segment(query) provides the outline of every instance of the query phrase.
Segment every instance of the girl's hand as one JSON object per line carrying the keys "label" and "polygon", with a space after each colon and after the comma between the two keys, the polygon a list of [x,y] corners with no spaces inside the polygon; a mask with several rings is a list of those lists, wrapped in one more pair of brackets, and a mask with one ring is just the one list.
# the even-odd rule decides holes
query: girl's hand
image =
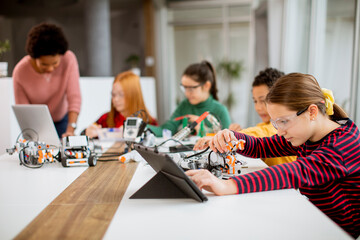
{"label": "girl's hand", "polygon": [[85,135],[86,135],[91,138],[97,137],[98,136],[98,132],[97,130],[102,128],[101,125],[94,123],[88,127],[85,131]]}
{"label": "girl's hand", "polygon": [[231,125],[230,123],[229,130],[234,131],[241,131],[242,129],[242,128],[239,124],[235,123],[232,123]]}
{"label": "girl's hand", "polygon": [[69,136],[75,136],[74,130],[72,130],[72,131],[67,129],[65,133],[62,134],[62,138]]}
{"label": "girl's hand", "polygon": [[196,115],[188,114],[190,115],[186,115],[188,119],[189,122],[194,122],[200,117]]}
{"label": "girl's hand", "polygon": [[238,191],[235,181],[231,180],[222,180],[216,177],[207,170],[203,169],[199,170],[189,170],[185,172],[190,178],[201,190],[204,189],[217,195],[223,195],[236,194]]}
{"label": "girl's hand", "polygon": [[233,132],[228,129],[224,129],[224,130],[218,132],[209,142],[209,147],[215,152],[219,152],[224,153],[222,152],[227,152],[227,143],[231,142],[233,140],[237,140]]}
{"label": "girl's hand", "polygon": [[206,136],[201,138],[196,142],[196,144],[194,146],[193,150],[201,150],[207,148],[209,145],[210,140],[214,137],[210,136]]}

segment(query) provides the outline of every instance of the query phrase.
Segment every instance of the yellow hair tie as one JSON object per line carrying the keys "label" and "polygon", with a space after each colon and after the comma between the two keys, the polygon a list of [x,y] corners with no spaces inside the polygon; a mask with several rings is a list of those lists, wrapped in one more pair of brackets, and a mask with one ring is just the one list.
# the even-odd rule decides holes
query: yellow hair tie
{"label": "yellow hair tie", "polygon": [[332,115],[334,114],[333,107],[334,101],[335,103],[334,97],[332,91],[328,89],[322,88],[322,92],[325,97],[325,101],[326,111],[327,115]]}

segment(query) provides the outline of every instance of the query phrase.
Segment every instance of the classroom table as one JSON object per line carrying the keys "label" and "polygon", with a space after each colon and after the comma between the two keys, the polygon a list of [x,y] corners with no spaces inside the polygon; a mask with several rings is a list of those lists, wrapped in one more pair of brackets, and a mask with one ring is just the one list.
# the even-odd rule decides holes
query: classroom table
{"label": "classroom table", "polygon": [[[228,238],[249,239],[353,239],[297,191],[292,189],[219,197],[207,192],[208,202],[200,203],[192,199],[129,199],[130,196],[155,175],[155,171],[143,161],[139,163],[121,163],[117,161],[100,162],[94,167],[75,167],[63,168],[60,163],[49,163],[38,169],[29,169],[20,165],[17,156],[4,154],[0,158],[0,239],[224,239]],[[267,166],[259,159],[247,159],[249,167],[244,169],[243,172],[261,169]]]}

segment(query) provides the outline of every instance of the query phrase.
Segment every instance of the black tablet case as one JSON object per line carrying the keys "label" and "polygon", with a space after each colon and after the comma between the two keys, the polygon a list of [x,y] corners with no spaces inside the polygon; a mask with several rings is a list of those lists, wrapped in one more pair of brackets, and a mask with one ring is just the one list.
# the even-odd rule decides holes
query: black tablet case
{"label": "black tablet case", "polygon": [[207,198],[201,191],[190,179],[178,165],[166,154],[155,151],[155,149],[146,147],[136,144],[134,150],[137,150],[139,153],[149,164],[157,173],[153,178],[152,178],[142,187],[129,198],[134,199],[144,199],[151,198],[149,199],[166,198],[192,198],[199,202],[203,202],[208,200]]}

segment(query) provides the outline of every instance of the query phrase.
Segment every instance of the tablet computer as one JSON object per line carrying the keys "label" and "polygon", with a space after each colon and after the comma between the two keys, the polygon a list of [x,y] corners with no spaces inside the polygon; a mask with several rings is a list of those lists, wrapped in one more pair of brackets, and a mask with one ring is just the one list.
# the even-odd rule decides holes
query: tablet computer
{"label": "tablet computer", "polygon": [[208,200],[208,198],[185,173],[183,169],[182,169],[172,160],[170,156],[164,153],[157,152],[154,148],[146,147],[135,143],[134,148],[149,164],[157,173],[153,178],[149,180],[146,184],[135,193],[129,198],[192,198],[200,202],[204,202]]}
{"label": "tablet computer", "polygon": [[18,105],[13,105],[12,107],[20,128],[22,132],[23,137],[28,140],[39,141],[45,142],[45,143],[50,145],[61,146],[61,142],[59,138],[54,124],[47,105],[37,104],[20,104]]}

